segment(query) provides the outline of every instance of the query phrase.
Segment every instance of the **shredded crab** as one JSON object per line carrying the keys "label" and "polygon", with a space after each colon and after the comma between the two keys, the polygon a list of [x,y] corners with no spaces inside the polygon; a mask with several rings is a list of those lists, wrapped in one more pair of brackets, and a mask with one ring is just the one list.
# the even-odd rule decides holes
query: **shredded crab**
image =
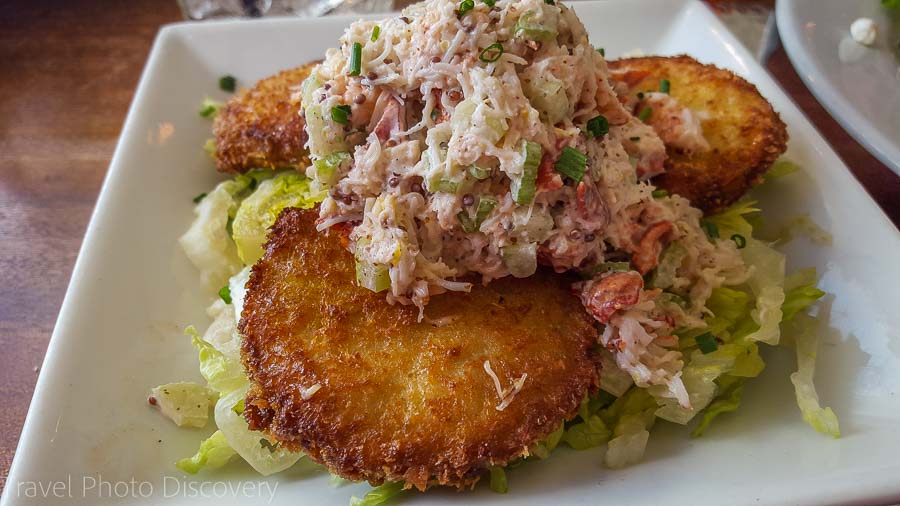
{"label": "shredded crab", "polygon": [[492,368],[489,360],[486,360],[483,365],[484,369],[493,381],[500,403],[494,408],[498,411],[503,411],[513,400],[516,394],[521,391],[527,378],[527,373],[523,373],[523,375],[517,379],[507,388],[502,388],[500,380]]}

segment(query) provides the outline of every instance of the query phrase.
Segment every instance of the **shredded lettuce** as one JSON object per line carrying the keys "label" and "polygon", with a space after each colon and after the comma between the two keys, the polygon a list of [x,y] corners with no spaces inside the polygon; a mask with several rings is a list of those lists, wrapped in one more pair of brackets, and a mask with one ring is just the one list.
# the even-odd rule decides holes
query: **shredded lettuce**
{"label": "shredded lettuce", "polygon": [[352,497],[350,501],[350,506],[377,506],[384,503],[400,493],[404,490],[404,484],[401,482],[394,482],[392,483],[386,483],[371,490],[362,498]]}
{"label": "shredded lettuce", "polygon": [[783,318],[782,322],[787,322],[793,319],[799,312],[804,311],[816,301],[825,295],[825,292],[816,287],[816,272],[814,268],[800,269],[785,280],[785,300],[782,306]]}
{"label": "shredded lettuce", "polygon": [[217,431],[211,436],[202,442],[196,454],[191,457],[180,460],[176,464],[177,468],[189,474],[196,474],[203,469],[213,469],[221,467],[228,463],[236,453],[231,447],[221,431]]}
{"label": "shredded lettuce", "polygon": [[540,459],[545,459],[549,457],[551,453],[558,445],[562,439],[565,429],[565,425],[561,423],[559,428],[547,436],[544,440],[534,444],[529,450],[530,454],[539,458]]}
{"label": "shredded lettuce", "polygon": [[232,232],[238,255],[245,265],[253,265],[262,255],[267,232],[283,209],[290,207],[308,209],[324,199],[325,191],[315,191],[312,187],[312,181],[296,171],[285,171],[261,182],[253,193],[243,200],[236,212],[232,226]]}
{"label": "shredded lettuce", "polygon": [[740,250],[746,264],[751,266],[752,271],[748,283],[756,299],[756,306],[751,312],[752,319],[760,327],[749,335],[747,339],[753,341],[761,341],[771,345],[777,345],[780,338],[780,324],[783,315],[781,307],[785,299],[784,289],[785,273],[785,255],[775,250],[759,240],[748,238],[746,247]]}
{"label": "shredded lettuce", "polygon": [[705,218],[705,221],[713,224],[718,228],[720,237],[727,239],[734,234],[739,234],[747,238],[752,236],[753,228],[746,219],[748,215],[760,212],[760,209],[755,207],[756,201],[752,200],[744,200],[737,203],[715,215]]}
{"label": "shredded lettuce", "polygon": [[208,420],[211,403],[216,402],[217,394],[204,385],[191,382],[179,382],[160,385],[151,390],[151,394],[161,412],[180,427],[187,427],[202,428],[206,426]]}
{"label": "shredded lettuce", "polygon": [[788,160],[778,160],[771,167],[764,175],[765,180],[769,181],[780,178],[793,173],[800,171],[800,167],[796,164]]}
{"label": "shredded lettuce", "polygon": [[835,438],[840,438],[839,424],[835,414],[830,407],[821,408],[813,381],[817,356],[818,336],[813,330],[812,318],[804,314],[799,314],[790,326],[795,342],[798,365],[798,370],[791,374],[790,378],[795,388],[796,399],[804,420],[817,431]]}
{"label": "shredded lettuce", "polygon": [[508,483],[506,474],[503,468],[498,466],[492,466],[489,468],[490,478],[490,488],[494,493],[506,494],[508,491]]}
{"label": "shredded lettuce", "polygon": [[652,427],[656,419],[655,412],[658,404],[646,389],[634,387],[607,408],[600,411],[600,416],[608,426],[613,426],[613,438],[609,441],[604,461],[607,467],[615,469],[622,468],[640,461],[644,454],[649,436],[649,431]]}
{"label": "shredded lettuce", "polygon": [[740,404],[744,386],[744,379],[735,376],[725,375],[718,380],[720,394],[705,410],[700,422],[691,434],[692,437],[701,437],[706,430],[715,418],[720,414],[737,410]]}
{"label": "shredded lettuce", "polygon": [[[199,351],[200,371],[211,389],[221,394],[245,387],[248,383],[242,366],[239,357],[231,357],[227,356],[201,337],[194,327],[190,326],[185,330],[185,334],[191,337],[192,344]],[[223,316],[231,320],[226,311]]]}

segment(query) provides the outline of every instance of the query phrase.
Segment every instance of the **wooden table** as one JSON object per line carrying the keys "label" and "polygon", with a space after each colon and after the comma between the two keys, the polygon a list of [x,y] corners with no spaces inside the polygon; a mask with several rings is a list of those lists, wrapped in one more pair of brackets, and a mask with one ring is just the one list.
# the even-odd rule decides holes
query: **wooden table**
{"label": "wooden table", "polygon": [[[19,0],[0,6],[0,350],[0,489],[4,486],[35,383],[81,241],[141,71],[159,25],[181,19],[175,0],[132,0],[125,2],[34,2]],[[777,50],[766,66],[896,224],[900,223],[900,179],[857,144],[818,104],[794,71],[783,50]]]}

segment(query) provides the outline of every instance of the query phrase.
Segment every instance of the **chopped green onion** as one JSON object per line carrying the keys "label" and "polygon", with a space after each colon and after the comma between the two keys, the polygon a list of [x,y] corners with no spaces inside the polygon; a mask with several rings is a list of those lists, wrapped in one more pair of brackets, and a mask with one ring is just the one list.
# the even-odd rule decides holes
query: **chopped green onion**
{"label": "chopped green onion", "polygon": [[227,304],[232,304],[232,299],[230,289],[231,288],[227,285],[223,287],[218,291],[219,297]]}
{"label": "chopped green onion", "polygon": [[389,288],[391,283],[388,266],[380,264],[374,264],[358,260],[356,262],[356,280],[359,285],[372,291],[377,293],[385,290]]}
{"label": "chopped green onion", "polygon": [[349,69],[350,67],[349,75],[353,76],[357,76],[361,74],[362,60],[362,44],[358,42],[354,42],[352,46],[350,62],[349,63]]}
{"label": "chopped green onion", "polygon": [[718,226],[714,223],[710,221],[705,220],[701,220],[700,225],[706,232],[710,239],[714,239],[720,237]]}
{"label": "chopped green onion", "polygon": [[587,159],[586,155],[573,148],[566,146],[562,151],[559,158],[556,162],[554,166],[557,172],[565,175],[575,181],[580,182],[583,178],[586,166]]}
{"label": "chopped green onion", "polygon": [[504,52],[504,49],[501,43],[497,42],[485,48],[479,55],[479,59],[483,62],[490,63],[495,62],[501,57]]}
{"label": "chopped green onion", "polygon": [[463,209],[456,216],[458,222],[465,233],[471,233],[478,229],[474,221],[470,216],[467,210]]}
{"label": "chopped green onion", "polygon": [[468,174],[475,178],[475,179],[482,180],[486,179],[490,177],[492,173],[492,168],[483,168],[476,165],[470,165],[467,170]]}
{"label": "chopped green onion", "polygon": [[527,140],[523,142],[522,151],[524,161],[521,175],[512,178],[511,186],[510,190],[515,201],[518,205],[528,205],[534,197],[536,190],[535,184],[537,176],[537,171],[541,161],[542,153],[542,149],[541,145],[535,142]]}
{"label": "chopped green onion", "polygon": [[652,197],[657,199],[666,197],[668,196],[668,192],[664,189],[658,189],[652,191]]}
{"label": "chopped green onion", "polygon": [[490,214],[497,205],[497,201],[494,197],[486,196],[482,196],[479,201],[478,206],[476,211],[475,222],[476,229],[479,228],[484,221]]}
{"label": "chopped green onion", "polygon": [[351,113],[351,106],[347,105],[340,105],[332,107],[331,112],[331,117],[334,122],[345,125],[349,123],[349,117]]}
{"label": "chopped green onion", "polygon": [[553,0],[544,0],[545,4],[550,5],[555,5],[555,1]]}
{"label": "chopped green onion", "polygon": [[483,0],[483,3],[488,6],[490,7],[494,7],[496,2],[496,0]]}
{"label": "chopped green onion", "polygon": [[207,193],[203,192],[205,193],[201,193],[193,198],[193,203],[197,204],[203,200],[207,195]]}
{"label": "chopped green onion", "polygon": [[662,93],[669,94],[670,90],[671,82],[667,79],[662,79],[660,82],[659,91]]}
{"label": "chopped green onion", "polygon": [[504,469],[497,466],[489,466],[490,478],[490,488],[493,492],[503,494],[508,493],[508,481]]}
{"label": "chopped green onion", "polygon": [[638,92],[637,95],[638,100],[643,100],[645,97],[644,93],[642,92]]}
{"label": "chopped green onion", "polygon": [[230,92],[234,92],[236,88],[236,78],[230,75],[226,75],[219,78],[219,88],[223,91]]}
{"label": "chopped green onion", "polygon": [[223,105],[222,103],[212,99],[206,96],[203,101],[200,108],[199,113],[201,117],[207,118],[214,117],[218,111]]}
{"label": "chopped green onion", "polygon": [[601,56],[605,57],[605,49],[601,47],[600,48],[596,48],[596,50]]}
{"label": "chopped green onion", "polygon": [[704,354],[712,353],[718,349],[718,344],[715,337],[709,332],[706,332],[696,337],[695,339],[701,352]]}
{"label": "chopped green onion", "polygon": [[737,247],[737,249],[741,249],[745,248],[747,243],[746,239],[743,235],[737,234],[735,234],[731,236],[731,240],[732,240],[736,243]]}
{"label": "chopped green onion", "polygon": [[640,141],[641,138],[638,136],[634,136],[636,137],[630,137],[629,140],[633,142],[637,142]]}
{"label": "chopped green onion", "polygon": [[645,107],[639,112],[638,117],[641,121],[646,122],[651,116],[653,111],[651,107],[647,106],[648,107]]}
{"label": "chopped green onion", "polygon": [[463,16],[474,8],[474,0],[464,0],[459,4],[458,13],[459,16]]}
{"label": "chopped green onion", "polygon": [[381,32],[380,26],[376,25],[373,28],[370,40],[373,42],[377,41],[380,35],[380,30]]}
{"label": "chopped green onion", "polygon": [[607,119],[603,115],[599,115],[587,121],[587,129],[593,137],[601,137],[605,135],[609,132],[609,123]]}

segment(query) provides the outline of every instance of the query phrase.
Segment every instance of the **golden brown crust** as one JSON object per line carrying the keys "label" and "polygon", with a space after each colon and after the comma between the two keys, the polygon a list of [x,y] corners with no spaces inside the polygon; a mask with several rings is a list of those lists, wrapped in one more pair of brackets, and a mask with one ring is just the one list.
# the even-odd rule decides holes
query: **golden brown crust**
{"label": "golden brown crust", "polygon": [[690,200],[694,206],[710,213],[726,207],[737,200],[754,185],[760,182],[764,173],[785,150],[788,137],[785,125],[767,100],[760,94],[755,86],[732,72],[701,63],[690,57],[684,55],[672,57],[643,57],[622,59],[608,62],[613,77],[628,83],[632,100],[639,91],[658,91],[661,78],[671,81],[670,94],[682,104],[695,112],[701,112],[703,132],[712,149],[706,152],[689,154],[667,147],[666,173],[654,179],[656,185]]}
{"label": "golden brown crust", "polygon": [[[246,400],[245,416],[253,429],[263,430],[289,448],[305,451],[309,456],[343,477],[375,483],[399,480],[423,490],[430,485],[472,486],[489,465],[504,466],[511,460],[527,454],[527,448],[558,428],[561,422],[574,416],[582,398],[597,385],[597,365],[591,350],[597,333],[564,277],[542,272],[529,279],[498,279],[486,287],[477,284],[470,294],[445,294],[433,297],[425,312],[431,320],[449,316],[453,321],[442,326],[416,322],[418,312],[414,307],[387,304],[384,293],[373,293],[354,284],[354,260],[335,233],[327,235],[315,232],[316,212],[286,209],[272,228],[264,258],[253,267],[239,329],[244,337],[242,356],[253,386]],[[492,380],[482,365],[487,359],[505,388],[527,372],[523,388],[503,411],[495,409],[500,402]],[[304,402],[300,391],[318,384],[322,388]]]}
{"label": "golden brown crust", "polygon": [[301,103],[297,92],[301,83],[309,74],[315,63],[310,63],[297,68],[284,71],[260,81],[252,88],[242,90],[228,101],[219,111],[213,123],[213,131],[215,138],[217,167],[219,171],[242,173],[255,168],[304,168],[309,165],[308,151],[304,147],[307,140],[304,119],[299,115]]}

